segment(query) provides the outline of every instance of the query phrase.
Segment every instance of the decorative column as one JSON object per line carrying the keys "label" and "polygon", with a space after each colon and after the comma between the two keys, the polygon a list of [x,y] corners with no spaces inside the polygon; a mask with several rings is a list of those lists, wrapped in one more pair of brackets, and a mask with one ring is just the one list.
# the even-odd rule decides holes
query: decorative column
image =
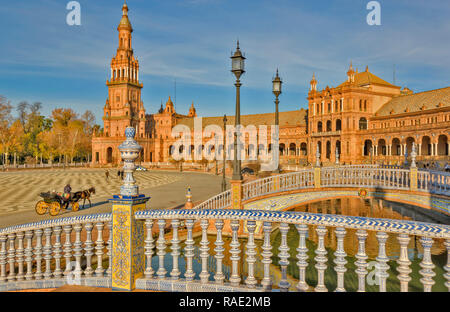
{"label": "decorative column", "polygon": [[356,267],[358,268],[354,271],[357,273],[358,277],[358,292],[365,292],[365,277],[368,273],[367,268],[368,265],[366,261],[368,257],[365,251],[365,243],[368,236],[368,233],[364,230],[359,230],[355,233],[358,239],[358,251],[356,255],[354,256],[358,259],[355,263]]}
{"label": "decorative column", "polygon": [[408,245],[410,238],[408,234],[399,234],[398,239],[400,246],[400,255],[397,261],[398,265],[397,271],[399,272],[398,278],[400,282],[400,288],[401,292],[408,292],[408,284],[411,279],[409,275],[412,271],[410,267],[411,262],[408,258]]}
{"label": "decorative column", "polygon": [[231,191],[232,205],[232,209],[236,209],[237,210],[242,209],[242,188],[243,180],[232,180],[230,181],[231,185]]}
{"label": "decorative column", "polygon": [[387,272],[390,266],[386,263],[388,263],[389,259],[386,254],[386,250],[385,247],[388,236],[385,232],[377,232],[376,236],[378,241],[379,248],[378,255],[376,258],[378,267],[379,287],[379,291],[382,292],[386,292],[386,282],[389,275]]}
{"label": "decorative column", "polygon": [[314,187],[316,188],[320,188],[321,186],[321,175],[320,160],[320,156],[319,145],[317,145],[316,156],[316,164],[314,168]]}
{"label": "decorative column", "polygon": [[263,263],[264,269],[264,276],[261,282],[262,287],[266,290],[270,290],[272,284],[270,276],[270,265],[272,262],[271,258],[273,254],[271,251],[272,247],[270,243],[270,237],[272,230],[272,224],[269,222],[264,222],[263,224],[264,240],[263,247],[262,245],[262,250],[263,250],[261,254],[262,258],[261,262]]}
{"label": "decorative column", "polygon": [[413,142],[411,154],[411,158],[410,177],[410,187],[411,191],[416,191],[417,189],[418,184],[417,180],[418,174],[418,169],[416,165],[416,154],[417,156],[416,149],[416,144]]}
{"label": "decorative column", "polygon": [[140,151],[142,148],[134,139],[136,133],[136,129],[132,127],[126,127],[125,134],[126,139],[119,147],[124,164],[123,168],[125,175],[124,182],[120,189],[120,195],[115,195],[109,200],[112,205],[112,290],[128,290],[130,291],[135,289],[135,281],[143,275],[145,266],[144,243],[145,236],[144,231],[144,221],[134,219],[135,212],[146,209],[146,202],[150,199],[143,194],[139,195],[139,191],[133,176],[133,172],[135,168],[134,162],[139,156]]}
{"label": "decorative column", "polygon": [[422,269],[418,272],[424,277],[419,280],[424,286],[424,292],[432,292],[432,287],[435,283],[433,278],[436,274],[432,271],[435,267],[432,261],[431,256],[431,248],[433,244],[433,238],[422,237],[420,240],[423,248],[423,259],[420,265]]}
{"label": "decorative column", "polygon": [[296,251],[298,252],[297,257],[298,260],[297,265],[299,269],[299,281],[296,287],[300,291],[307,291],[309,287],[306,282],[306,269],[308,265],[308,253],[307,255],[308,250],[306,246],[306,236],[308,232],[308,225],[304,224],[297,224],[296,227],[299,234],[299,245]]}
{"label": "decorative column", "polygon": [[315,268],[317,269],[318,275],[318,282],[315,288],[315,292],[326,292],[328,291],[325,285],[325,271],[327,267],[326,263],[328,259],[327,257],[327,253],[324,242],[325,236],[327,232],[327,228],[324,226],[318,226],[316,230],[318,237],[318,245],[316,251],[315,250],[316,256],[314,259],[316,262]]}
{"label": "decorative column", "polygon": [[344,281],[344,273],[348,270],[344,267],[347,263],[346,258],[346,253],[344,249],[344,239],[347,231],[343,227],[339,227],[335,229],[335,234],[337,238],[337,243],[336,252],[334,253],[335,257],[334,261],[336,265],[335,270],[337,273],[337,285],[336,292],[345,292]]}

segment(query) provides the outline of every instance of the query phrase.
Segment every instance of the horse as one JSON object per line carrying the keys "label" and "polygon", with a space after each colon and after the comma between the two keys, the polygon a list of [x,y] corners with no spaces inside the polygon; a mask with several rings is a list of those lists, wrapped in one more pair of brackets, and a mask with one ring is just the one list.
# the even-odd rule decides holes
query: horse
{"label": "horse", "polygon": [[96,188],[92,187],[87,190],[86,190],[75,192],[73,196],[72,197],[72,201],[77,201],[81,199],[83,199],[83,203],[82,207],[84,208],[85,203],[86,199],[89,201],[89,207],[93,206],[92,205],[90,199],[91,194],[95,194],[95,189]]}

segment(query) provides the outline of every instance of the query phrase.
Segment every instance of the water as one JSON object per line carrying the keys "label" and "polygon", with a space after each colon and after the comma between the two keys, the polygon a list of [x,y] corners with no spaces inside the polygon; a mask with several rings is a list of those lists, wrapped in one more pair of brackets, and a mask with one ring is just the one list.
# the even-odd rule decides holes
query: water
{"label": "water", "polygon": [[[298,206],[290,211],[296,211],[392,219],[439,223],[448,223],[449,217],[437,213],[430,212],[417,207],[384,201],[376,201],[353,198],[339,198]],[[358,241],[355,234],[356,230],[348,229],[344,242],[344,249],[347,254],[346,261],[345,286],[347,291],[356,291],[358,287],[358,281],[356,273],[355,258],[358,248]],[[422,277],[419,272],[423,254],[423,250],[418,237],[412,236],[408,247],[408,254],[412,271],[410,275],[409,291],[423,291],[423,287],[420,281]],[[435,239],[431,250],[435,273],[433,291],[446,291],[444,276],[445,272],[444,267],[447,261],[447,253],[442,239]],[[397,278],[398,272],[396,271],[400,248],[396,235],[390,233],[386,245],[386,252],[389,259],[389,276],[387,282],[387,291],[400,291],[400,284]],[[297,250],[299,239],[298,233],[294,225],[290,225],[290,229],[287,236],[290,257],[287,269],[288,279],[291,284],[291,289],[295,291],[295,286],[298,281]],[[337,276],[334,270],[334,252],[336,248],[336,239],[332,228],[328,228],[325,238],[325,246],[328,252],[327,270],[325,272],[325,284],[329,291],[333,291],[336,287]],[[309,265],[306,269],[306,281],[313,289],[317,284],[317,272],[314,259],[318,240],[316,232],[316,226],[309,226],[307,241]],[[274,224],[275,229],[272,233],[271,241],[273,257],[270,272],[275,290],[281,276],[278,254],[281,238],[279,231]],[[374,231],[368,231],[368,236],[366,242],[366,253],[369,258],[367,262],[375,261],[378,254],[378,243]],[[229,279],[231,272],[230,247],[231,237],[223,237],[225,249],[223,263],[223,272],[225,276],[225,281]],[[208,269],[212,282],[216,266],[213,249],[216,236],[211,234],[208,238],[210,251],[213,255],[208,258]],[[261,262],[262,240],[257,240],[257,261],[255,265],[255,276],[259,283],[263,276],[263,266]],[[241,259],[239,265],[241,276],[245,281],[247,267],[245,251],[246,240],[240,239]],[[366,291],[378,291],[375,274],[374,267],[368,267],[369,273],[366,277]],[[195,239],[195,254],[192,267],[197,275],[201,272],[201,263],[199,247],[201,236]],[[186,265],[184,255],[184,244],[183,242],[179,262],[179,269],[183,277]],[[169,245],[165,259],[165,267],[169,274],[172,269],[172,258]],[[152,257],[152,267],[156,271],[158,267],[158,257]]]}

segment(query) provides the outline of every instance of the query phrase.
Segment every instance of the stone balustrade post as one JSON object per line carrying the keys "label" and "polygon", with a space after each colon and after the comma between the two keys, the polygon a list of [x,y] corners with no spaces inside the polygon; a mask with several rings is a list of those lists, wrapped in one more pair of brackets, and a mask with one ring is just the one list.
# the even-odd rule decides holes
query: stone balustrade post
{"label": "stone balustrade post", "polygon": [[[130,291],[135,289],[136,280],[144,274],[145,265],[144,242],[145,238],[144,227],[144,221],[134,219],[135,212],[146,209],[146,203],[150,198],[138,193],[139,189],[134,179],[133,174],[135,167],[134,161],[137,159],[142,148],[134,139],[136,133],[136,129],[132,127],[126,127],[125,134],[126,139],[119,147],[124,164],[124,168],[125,176],[123,185],[120,188],[120,195],[115,195],[109,200],[112,205],[112,245],[111,249],[112,259],[112,290],[126,290]],[[160,229],[164,235],[164,225],[160,223]],[[161,269],[158,275],[164,274]],[[165,251],[160,250],[161,254]]]}
{"label": "stone balustrade post", "polygon": [[232,209],[236,209],[237,210],[242,209],[242,187],[243,181],[241,180],[232,180],[231,183],[231,187],[232,205]]}

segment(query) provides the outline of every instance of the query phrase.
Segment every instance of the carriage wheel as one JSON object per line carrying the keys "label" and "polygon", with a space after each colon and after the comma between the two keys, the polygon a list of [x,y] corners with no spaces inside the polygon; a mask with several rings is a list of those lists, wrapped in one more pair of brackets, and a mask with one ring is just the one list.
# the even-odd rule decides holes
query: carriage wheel
{"label": "carriage wheel", "polygon": [[44,201],[42,200],[38,202],[35,207],[36,212],[38,215],[42,215],[46,213],[48,208],[48,204]]}
{"label": "carriage wheel", "polygon": [[77,212],[79,209],[79,204],[80,203],[76,202],[72,204],[72,210],[73,212]]}
{"label": "carriage wheel", "polygon": [[50,204],[50,208],[49,213],[51,216],[55,216],[58,215],[59,211],[60,211],[61,207],[60,203],[55,201]]}

